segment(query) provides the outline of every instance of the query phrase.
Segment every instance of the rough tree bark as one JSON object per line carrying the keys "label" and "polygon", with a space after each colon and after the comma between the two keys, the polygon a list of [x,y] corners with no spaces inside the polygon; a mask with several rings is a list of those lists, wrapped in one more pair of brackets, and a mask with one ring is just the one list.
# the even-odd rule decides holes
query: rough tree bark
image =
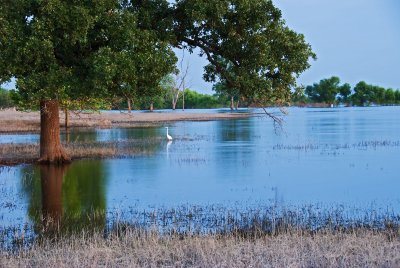
{"label": "rough tree bark", "polygon": [[38,162],[42,164],[62,164],[71,162],[71,158],[67,154],[61,144],[60,137],[59,109],[59,102],[56,100],[42,100],[40,103],[40,123],[41,127],[40,138],[40,157]]}

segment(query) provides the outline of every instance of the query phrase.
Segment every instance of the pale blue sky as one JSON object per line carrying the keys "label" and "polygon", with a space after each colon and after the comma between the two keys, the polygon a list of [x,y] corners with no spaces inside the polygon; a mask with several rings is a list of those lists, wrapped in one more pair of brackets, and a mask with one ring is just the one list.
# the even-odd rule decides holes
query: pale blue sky
{"label": "pale blue sky", "polygon": [[[299,84],[308,85],[333,75],[339,76],[343,82],[348,82],[353,86],[358,82],[362,80],[372,84],[400,89],[400,0],[274,0],[275,5],[281,9],[288,26],[298,32],[303,33],[317,55],[318,59],[312,62],[312,67],[299,77]],[[186,52],[185,61],[190,63],[187,85],[191,88],[204,93],[212,93],[211,89],[212,85],[202,80],[203,66],[207,63],[205,59],[201,59],[195,54],[190,55]],[[179,57],[183,52],[177,51]]]}
{"label": "pale blue sky", "polygon": [[[298,83],[308,85],[333,75],[339,76],[343,82],[348,82],[353,86],[358,82],[362,80],[372,84],[400,89],[400,0],[274,0],[275,5],[280,8],[287,25],[294,30],[305,35],[306,39],[311,45],[318,57],[317,61],[312,61],[312,67],[300,76]],[[192,88],[200,92],[211,93],[211,85],[202,81],[202,67],[206,62],[193,54],[190,58],[190,84]]]}

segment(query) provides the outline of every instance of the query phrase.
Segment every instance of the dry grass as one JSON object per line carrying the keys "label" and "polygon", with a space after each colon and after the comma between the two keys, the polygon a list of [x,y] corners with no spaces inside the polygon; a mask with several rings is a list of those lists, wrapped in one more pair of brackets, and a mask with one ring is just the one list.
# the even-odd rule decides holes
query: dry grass
{"label": "dry grass", "polygon": [[[63,145],[69,155],[74,159],[80,159],[87,158],[96,159],[107,158],[130,157],[136,155],[142,155],[151,153],[146,145],[150,144],[156,146],[161,142],[161,139],[148,139],[146,140],[130,140],[114,142],[77,142],[65,144]],[[12,165],[24,163],[34,163],[39,157],[39,150],[40,152],[39,144],[0,144],[0,165]]]}
{"label": "dry grass", "polygon": [[0,266],[5,267],[400,267],[400,240],[396,237],[389,239],[388,235],[383,231],[360,230],[349,233],[318,232],[313,234],[299,232],[285,233],[274,236],[266,235],[254,238],[250,237],[246,238],[229,235],[168,235],[162,236],[154,232],[146,232],[129,229],[122,233],[114,234],[105,239],[103,234],[88,235],[83,233],[74,237],[59,239],[55,242],[48,239],[37,243],[31,249],[24,249],[15,254],[5,251],[0,254]]}

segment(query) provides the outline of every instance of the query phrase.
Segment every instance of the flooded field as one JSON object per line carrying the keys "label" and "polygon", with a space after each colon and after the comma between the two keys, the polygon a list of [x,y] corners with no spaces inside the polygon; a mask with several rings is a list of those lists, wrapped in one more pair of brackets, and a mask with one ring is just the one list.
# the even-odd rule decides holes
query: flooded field
{"label": "flooded field", "polygon": [[[62,168],[30,165],[8,167],[0,169],[0,231],[14,228],[20,232],[25,229],[38,229],[40,225],[46,224],[46,214],[53,218],[68,219],[68,225],[80,226],[97,224],[100,229],[113,224],[114,220],[171,225],[179,219],[184,222],[190,220],[183,228],[214,228],[240,219],[271,218],[271,215],[292,213],[289,217],[318,228],[319,222],[325,222],[336,217],[336,221],[351,222],[384,222],[384,218],[396,221],[400,212],[400,171],[399,163],[400,151],[400,107],[372,107],[364,108],[309,109],[291,108],[281,130],[276,128],[267,116],[256,116],[244,119],[197,122],[180,122],[145,128],[107,129],[73,132],[67,138],[71,141],[122,142],[134,139],[146,140],[146,154],[133,157],[98,160],[80,160]],[[39,135],[32,134],[17,135],[0,135],[0,143],[36,143]],[[172,143],[166,140],[166,125],[173,138]]]}

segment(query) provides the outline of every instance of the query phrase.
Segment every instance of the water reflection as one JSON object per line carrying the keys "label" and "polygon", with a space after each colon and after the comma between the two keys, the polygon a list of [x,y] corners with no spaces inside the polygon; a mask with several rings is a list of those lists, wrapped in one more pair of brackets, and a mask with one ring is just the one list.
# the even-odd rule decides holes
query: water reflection
{"label": "water reflection", "polygon": [[62,198],[62,187],[64,175],[68,167],[67,165],[63,166],[40,166],[41,185],[42,199],[42,223],[46,228],[44,229],[49,229],[53,230],[57,228],[62,218],[63,213]]}
{"label": "water reflection", "polygon": [[[129,158],[94,161],[75,161],[72,165],[61,171],[43,170],[34,166],[12,167],[9,172],[0,173],[0,217],[5,223],[23,221],[27,210],[29,218],[41,229],[44,224],[43,217],[50,214],[63,225],[74,220],[79,227],[91,224],[84,215],[99,218],[98,226],[103,226],[105,221],[104,210],[131,211],[132,207],[142,210],[162,207],[175,207],[185,204],[205,205],[212,204],[250,206],[261,203],[296,205],[311,204],[322,204],[327,206],[341,204],[367,209],[373,204],[378,207],[393,207],[396,211],[400,211],[398,169],[400,121],[398,115],[400,107],[384,107],[377,109],[293,109],[285,121],[285,135],[276,135],[270,119],[253,117],[246,119],[196,122],[178,122],[170,126],[174,137],[173,142],[169,144],[165,139],[164,127],[153,128],[97,130],[86,137],[98,140],[134,139],[134,142],[118,142],[118,150],[138,150],[142,155]],[[62,192],[53,198],[45,192]],[[21,181],[24,186],[23,195],[27,200],[21,199]]]}
{"label": "water reflection", "polygon": [[254,118],[242,120],[222,120],[216,122],[217,128],[216,136],[218,143],[214,151],[216,155],[215,158],[217,162],[216,167],[224,167],[224,169],[217,168],[219,178],[227,178],[232,179],[243,172],[243,167],[256,164],[253,160],[255,154],[253,150],[254,148],[253,136],[254,126]]}
{"label": "water reflection", "polygon": [[28,167],[24,168],[23,172],[28,179],[24,180],[23,186],[23,190],[28,199],[28,213],[30,218],[34,224],[36,231],[41,233],[68,232],[78,231],[83,229],[90,230],[99,230],[104,228],[106,219],[106,179],[104,165],[101,161],[81,161],[68,166],[50,166]]}

